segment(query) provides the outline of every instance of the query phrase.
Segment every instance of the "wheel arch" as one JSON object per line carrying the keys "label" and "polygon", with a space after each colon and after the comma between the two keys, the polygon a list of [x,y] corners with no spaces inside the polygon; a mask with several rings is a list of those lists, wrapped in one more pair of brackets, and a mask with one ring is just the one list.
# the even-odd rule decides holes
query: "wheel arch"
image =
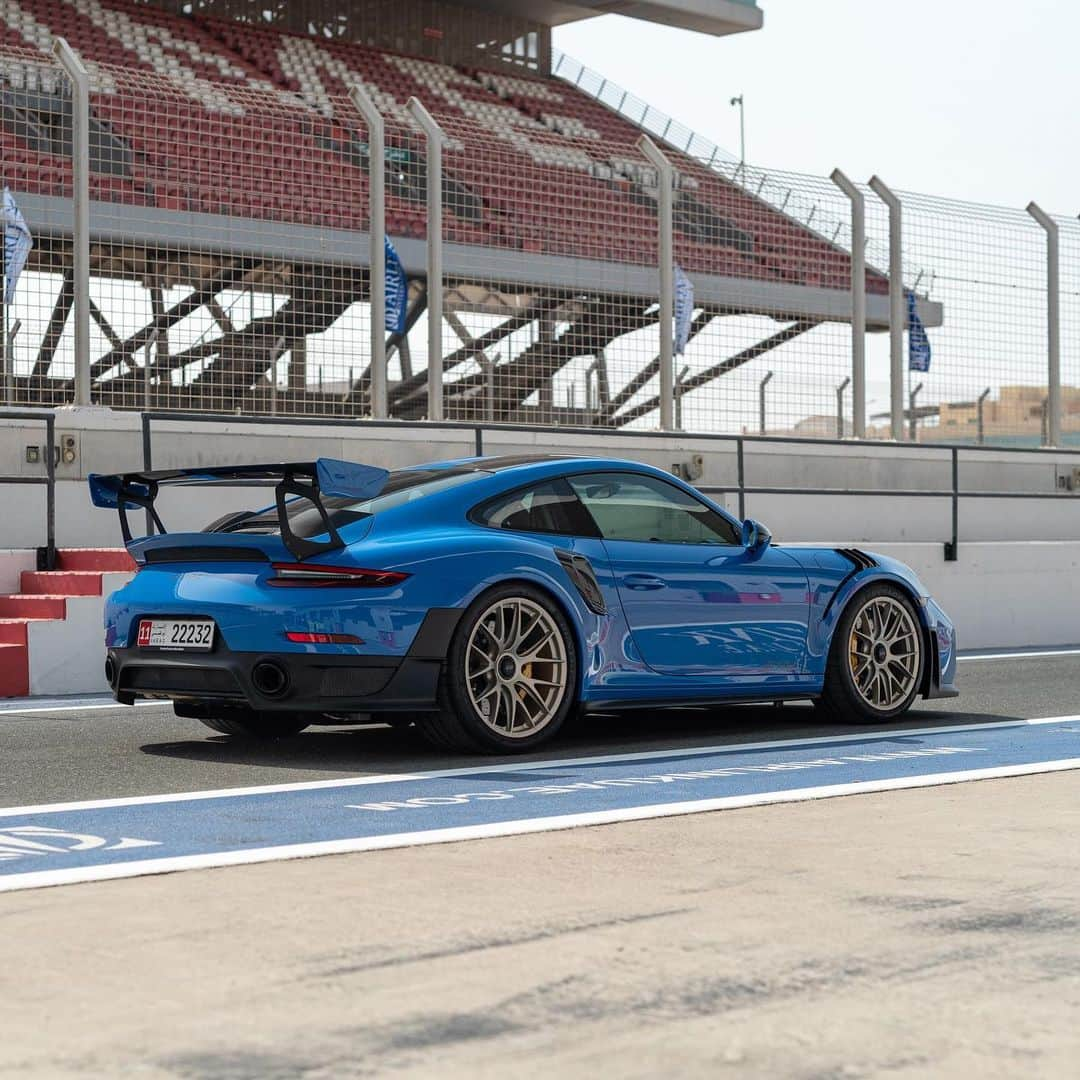
{"label": "wheel arch", "polygon": [[835,606],[832,613],[832,625],[830,629],[830,652],[833,645],[839,624],[844,614],[856,600],[870,588],[877,585],[890,585],[905,595],[915,611],[920,629],[925,659],[919,685],[918,696],[925,696],[930,689],[933,669],[938,662],[937,644],[928,622],[924,600],[910,582],[897,575],[889,573],[879,573],[864,578],[861,574],[851,582],[852,588]]}
{"label": "wheel arch", "polygon": [[498,589],[517,584],[525,585],[544,594],[559,610],[571,628],[572,638],[570,645],[574,648],[577,665],[577,676],[574,688],[574,702],[580,701],[584,687],[587,647],[581,617],[575,606],[556,584],[543,575],[532,576],[521,573],[492,582],[486,583],[469,598],[465,608],[470,608],[484,597]]}

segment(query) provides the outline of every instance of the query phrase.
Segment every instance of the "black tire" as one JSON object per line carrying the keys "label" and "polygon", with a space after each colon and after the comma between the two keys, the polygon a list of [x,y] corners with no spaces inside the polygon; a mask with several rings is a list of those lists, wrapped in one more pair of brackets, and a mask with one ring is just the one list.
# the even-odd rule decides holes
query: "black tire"
{"label": "black tire", "polygon": [[[906,713],[921,690],[927,657],[927,644],[919,616],[908,594],[896,586],[883,583],[869,586],[852,597],[842,613],[834,633],[827,665],[822,696],[815,704],[836,719],[861,723],[888,722]],[[895,632],[914,644],[915,655],[909,660],[903,650],[911,649],[911,644],[885,645],[884,635],[864,653],[854,651],[869,644],[862,632],[852,634],[859,620],[869,618],[865,613],[870,609],[906,612],[910,627],[901,621]],[[866,680],[871,677],[863,673],[862,661],[869,658],[875,670],[880,670],[882,682],[875,684],[880,691],[883,686],[889,687],[889,697],[882,690],[880,704],[871,699],[875,693],[867,691]],[[862,690],[856,680],[856,671],[863,682]],[[873,627],[873,618],[864,627]]]}
{"label": "black tire", "polygon": [[200,706],[188,706],[176,704],[173,709],[177,716],[196,719],[215,732],[235,737],[268,740],[295,736],[309,726],[310,721],[301,714],[285,712],[258,712],[253,710],[224,708],[210,709]]}
{"label": "black tire", "polygon": [[[461,617],[453,637],[439,687],[439,712],[416,715],[416,727],[429,742],[443,749],[494,754],[526,753],[553,738],[576,704],[578,663],[574,632],[560,607],[542,590],[520,581],[492,588],[477,599]],[[525,690],[506,689],[513,684],[503,681],[503,689],[488,691],[504,702],[509,702],[510,730],[514,729],[519,707],[525,720],[526,704],[540,715],[532,731],[526,725],[513,736],[498,727],[500,705],[489,719],[480,712],[470,691],[467,655],[475,634],[480,641],[487,630],[478,625],[495,610],[514,606],[530,614],[544,612],[536,636],[521,655],[526,657],[538,639],[550,629],[550,658],[531,660],[519,666],[514,677],[531,681],[534,664],[548,671],[548,680],[561,682],[561,690],[552,686],[547,704],[527,697]],[[556,681],[551,675],[556,670],[560,673]]]}

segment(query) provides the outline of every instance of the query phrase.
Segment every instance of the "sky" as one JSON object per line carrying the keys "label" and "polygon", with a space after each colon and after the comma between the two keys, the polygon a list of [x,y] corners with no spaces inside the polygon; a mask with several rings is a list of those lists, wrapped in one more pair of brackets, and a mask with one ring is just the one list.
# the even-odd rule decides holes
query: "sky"
{"label": "sky", "polygon": [[1061,0],[759,0],[766,20],[761,31],[717,38],[609,14],[555,30],[555,46],[737,155],[739,148],[738,112],[728,101],[740,92],[745,98],[747,159],[757,165],[825,175],[838,166],[857,181],[878,173],[896,190],[920,191],[973,201],[1023,207],[1033,199],[1050,212],[1075,217],[1080,209],[1080,3]]}

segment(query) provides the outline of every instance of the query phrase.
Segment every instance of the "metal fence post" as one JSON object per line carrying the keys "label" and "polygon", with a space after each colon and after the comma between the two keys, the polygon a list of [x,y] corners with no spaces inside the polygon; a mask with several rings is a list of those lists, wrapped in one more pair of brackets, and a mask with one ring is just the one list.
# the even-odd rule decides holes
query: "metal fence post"
{"label": "metal fence post", "polygon": [[[277,363],[285,351],[286,340],[284,336],[279,336],[275,341],[271,351],[269,372],[270,386],[270,412],[272,416],[276,416],[278,411]],[[351,371],[349,386],[352,386]]]}
{"label": "metal fence post", "polygon": [[442,334],[443,312],[443,193],[442,152],[444,141],[444,132],[419,99],[411,96],[406,106],[425,134],[427,162],[426,180],[427,188],[427,308],[428,330],[428,401],[427,418],[432,421],[440,421],[444,418],[443,395],[443,357]]}
{"label": "metal fence post", "polygon": [[1047,318],[1048,396],[1046,441],[1049,446],[1059,446],[1061,441],[1060,327],[1059,229],[1056,222],[1033,201],[1025,209],[1046,231]]}
{"label": "metal fence post", "polygon": [[984,413],[985,402],[991,391],[992,387],[987,387],[979,396],[977,400],[977,445],[983,445],[985,440]]}
{"label": "metal fence post", "polygon": [[659,310],[658,314],[660,387],[659,392],[660,428],[668,432],[674,428],[674,263],[673,240],[673,171],[670,161],[647,135],[641,135],[637,142],[638,149],[657,171],[658,180],[659,276]]}
{"label": "metal fence post", "polygon": [[73,297],[75,385],[75,405],[88,407],[91,403],[90,348],[89,255],[89,76],[81,59],[62,36],[53,41],[53,54],[68,76],[72,87],[72,108],[73,216],[72,249],[74,290]]}
{"label": "metal fence post", "polygon": [[909,437],[912,442],[917,441],[917,421],[916,404],[917,398],[923,387],[923,383],[919,382],[910,392],[908,396],[909,404]]}
{"label": "metal fence post", "polygon": [[889,215],[889,287],[890,361],[890,404],[891,438],[895,441],[902,441],[904,436],[904,369],[903,338],[905,319],[903,272],[903,256],[902,203],[880,177],[874,175],[869,181],[869,185],[887,207]]}
{"label": "metal fence post", "polygon": [[766,432],[766,388],[768,384],[774,376],[774,372],[770,370],[764,375],[759,384],[759,433],[763,436]]}
{"label": "metal fence post", "polygon": [[365,121],[368,131],[369,167],[369,229],[370,255],[369,276],[371,349],[370,370],[370,413],[376,419],[386,418],[388,410],[385,317],[385,162],[384,127],[382,116],[365,90],[358,84],[353,84],[348,91],[350,99]]}
{"label": "metal fence post", "polygon": [[865,377],[866,294],[865,289],[865,202],[863,194],[841,170],[835,168],[829,177],[848,197],[851,203],[851,281],[852,303],[852,415],[853,434],[856,439],[864,439],[866,434],[865,411],[866,398]]}
{"label": "metal fence post", "polygon": [[3,403],[9,406],[14,403],[14,345],[15,339],[21,327],[21,320],[16,318],[4,334],[3,341],[3,357],[4,361],[3,382]]}
{"label": "metal fence post", "polygon": [[837,412],[837,438],[842,440],[845,436],[844,425],[844,411],[843,406],[845,389],[850,385],[851,379],[849,375],[838,385],[836,390]]}

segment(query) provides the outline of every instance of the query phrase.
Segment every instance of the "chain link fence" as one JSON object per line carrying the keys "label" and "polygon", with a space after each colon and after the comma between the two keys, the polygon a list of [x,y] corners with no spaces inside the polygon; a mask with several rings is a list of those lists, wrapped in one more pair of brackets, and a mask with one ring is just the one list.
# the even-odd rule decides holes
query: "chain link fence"
{"label": "chain link fence", "polygon": [[[644,130],[654,135],[674,169],[672,259],[694,295],[673,365],[673,425],[686,431],[838,437],[854,434],[852,205],[833,180],[744,164],[567,58],[555,56],[553,79],[520,68],[452,66],[357,44],[116,2],[0,2],[3,180],[34,234],[34,246],[5,306],[4,404],[53,405],[75,401],[75,320],[80,316],[73,262],[74,175],[89,174],[89,371],[91,400],[114,408],[362,418],[382,408],[373,398],[368,231],[372,205],[371,134],[348,94],[359,84],[385,122],[384,223],[409,279],[404,327],[386,334],[387,416],[655,430],[661,424],[660,193],[658,173],[638,144]],[[903,213],[902,284],[932,344],[929,372],[904,372],[902,438],[1037,446],[1049,439],[1047,232],[1029,213],[898,191]],[[865,436],[891,439],[889,220],[884,202],[861,184],[865,205]],[[1080,444],[1080,222],[1059,218],[1061,442]],[[443,132],[442,320],[436,334],[429,333],[427,147],[406,102],[421,100]],[[89,80],[89,160],[73,155],[73,85],[50,53],[57,34],[64,34],[85,64]],[[429,398],[431,363],[442,367],[441,410]]]}

